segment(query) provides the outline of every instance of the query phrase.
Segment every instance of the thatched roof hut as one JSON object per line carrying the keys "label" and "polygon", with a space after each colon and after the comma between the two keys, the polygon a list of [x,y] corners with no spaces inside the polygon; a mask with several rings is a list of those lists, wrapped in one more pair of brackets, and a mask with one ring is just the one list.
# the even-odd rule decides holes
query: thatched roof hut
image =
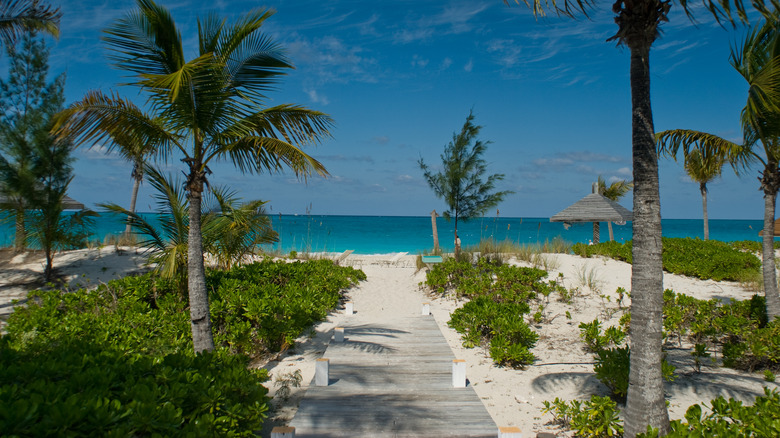
{"label": "thatched roof hut", "polygon": [[592,189],[593,192],[550,218],[550,222],[562,222],[566,223],[583,222],[593,222],[594,232],[593,243],[598,243],[599,239],[599,222],[616,222],[621,223],[632,220],[633,216],[632,212],[616,202],[609,199],[598,193],[598,184],[594,183]]}

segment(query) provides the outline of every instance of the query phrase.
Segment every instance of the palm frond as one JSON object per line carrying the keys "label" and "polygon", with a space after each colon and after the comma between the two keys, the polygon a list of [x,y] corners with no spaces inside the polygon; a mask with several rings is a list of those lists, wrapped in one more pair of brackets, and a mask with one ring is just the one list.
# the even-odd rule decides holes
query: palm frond
{"label": "palm frond", "polygon": [[55,117],[53,131],[60,138],[68,138],[75,143],[103,142],[110,151],[120,144],[133,144],[155,145],[156,153],[165,158],[174,147],[181,148],[178,138],[170,132],[160,118],[152,118],[131,102],[114,94],[106,95],[99,91],[91,91],[80,101],[74,103]]}
{"label": "palm frond", "polygon": [[748,147],[743,146],[722,138],[716,135],[693,130],[678,129],[663,131],[655,134],[659,155],[665,155],[677,160],[677,155],[681,150],[685,158],[695,150],[707,156],[714,155],[721,155],[738,173],[749,166],[752,161],[761,159]]}
{"label": "palm frond", "polygon": [[19,36],[25,32],[34,31],[43,31],[57,38],[59,37],[59,26],[62,14],[59,8],[55,8],[51,6],[42,4],[37,0],[4,0],[0,2],[0,39],[6,47],[13,46]]}
{"label": "palm frond", "polygon": [[150,0],[137,0],[138,10],[130,13],[105,30],[103,39],[112,51],[108,56],[118,68],[138,74],[148,74],[165,75],[178,71],[185,64],[181,36],[169,11]]}

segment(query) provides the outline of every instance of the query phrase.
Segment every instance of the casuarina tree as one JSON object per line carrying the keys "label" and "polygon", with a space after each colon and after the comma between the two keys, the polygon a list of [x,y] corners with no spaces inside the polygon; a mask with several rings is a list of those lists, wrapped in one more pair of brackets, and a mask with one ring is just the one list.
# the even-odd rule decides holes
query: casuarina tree
{"label": "casuarina tree", "polygon": [[8,80],[0,80],[0,193],[6,201],[0,207],[15,224],[14,250],[18,252],[26,248],[27,232],[25,222],[27,210],[31,209],[30,203],[34,188],[40,188],[41,175],[36,174],[35,166],[38,149],[50,142],[49,129],[52,116],[61,108],[63,100],[64,75],[60,75],[48,83],[48,52],[42,39],[29,32],[23,35],[20,47],[6,46],[10,66]]}
{"label": "casuarina tree", "polygon": [[151,0],[138,0],[136,9],[106,29],[104,38],[116,67],[130,75],[131,81],[148,99],[149,113],[118,95],[93,91],[64,111],[58,127],[62,135],[73,135],[78,142],[109,141],[116,137],[139,144],[155,144],[155,154],[163,159],[178,154],[186,167],[185,189],[188,200],[187,276],[189,304],[194,351],[214,350],[205,277],[201,223],[202,197],[211,172],[210,165],[219,161],[231,163],[241,172],[277,172],[289,167],[298,177],[307,178],[313,174],[328,175],[323,165],[301,150],[302,146],[318,142],[328,136],[332,120],[328,115],[293,104],[268,106],[267,92],[273,88],[277,79],[292,67],[277,44],[261,31],[262,25],[274,12],[267,10],[255,10],[242,14],[232,25],[214,14],[197,21],[197,57],[188,60],[180,31],[168,10]]}
{"label": "casuarina tree", "polygon": [[[437,197],[442,198],[449,208],[442,215],[448,220],[454,219],[454,229],[456,242],[458,238],[458,220],[464,221],[482,215],[489,209],[498,205],[512,191],[495,191],[496,183],[504,179],[504,174],[492,174],[483,180],[487,171],[487,164],[482,157],[490,143],[476,139],[482,127],[474,124],[474,116],[471,110],[460,132],[456,132],[441,156],[442,170],[436,173],[427,166],[421,157],[418,162],[428,184],[433,190]],[[456,243],[456,256],[459,249]]]}

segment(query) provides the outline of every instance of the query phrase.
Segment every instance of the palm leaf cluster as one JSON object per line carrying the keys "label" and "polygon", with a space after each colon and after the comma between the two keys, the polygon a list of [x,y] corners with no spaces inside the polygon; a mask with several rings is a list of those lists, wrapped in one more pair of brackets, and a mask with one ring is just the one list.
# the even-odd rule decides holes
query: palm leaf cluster
{"label": "palm leaf cluster", "polygon": [[[156,215],[151,218],[131,211],[113,203],[99,205],[109,211],[127,216],[125,220],[139,238],[138,245],[150,252],[149,260],[161,276],[175,280],[181,287],[186,286],[189,225],[189,204],[181,181],[164,175],[148,165],[144,170],[147,180],[155,191]],[[259,200],[242,203],[234,191],[219,187],[210,187],[202,209],[201,224],[204,251],[213,256],[218,267],[228,269],[242,261],[247,256],[258,253],[260,245],[274,243],[278,240],[277,233],[272,230],[270,221],[263,209],[264,202]]]}
{"label": "palm leaf cluster", "polygon": [[63,112],[57,126],[60,134],[81,143],[120,142],[151,146],[155,156],[163,160],[179,157],[187,168],[184,186],[188,202],[187,277],[194,345],[195,351],[212,350],[213,346],[203,260],[205,229],[201,229],[202,196],[207,186],[211,162],[230,162],[242,172],[279,172],[287,167],[303,179],[315,174],[326,176],[328,172],[320,162],[303,152],[301,148],[329,136],[332,120],[328,115],[293,104],[269,106],[267,94],[292,65],[275,42],[261,31],[263,23],[273,15],[272,11],[260,9],[245,13],[232,24],[214,14],[198,20],[197,55],[192,59],[186,59],[182,35],[168,10],[151,0],[137,0],[136,9],[105,30],[104,40],[110,51],[110,58],[116,67],[127,74],[127,84],[138,88],[146,98],[147,112],[114,93],[92,92]]}

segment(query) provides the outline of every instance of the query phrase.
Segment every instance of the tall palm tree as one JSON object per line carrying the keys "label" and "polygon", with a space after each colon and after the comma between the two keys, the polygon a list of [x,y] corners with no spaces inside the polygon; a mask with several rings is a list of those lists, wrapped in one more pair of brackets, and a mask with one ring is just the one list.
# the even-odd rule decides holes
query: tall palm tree
{"label": "tall palm tree", "polygon": [[[138,192],[141,184],[144,178],[144,170],[148,160],[157,151],[157,146],[149,141],[145,142],[129,137],[120,135],[116,135],[111,138],[111,141],[105,143],[107,153],[115,151],[132,164],[131,177],[133,181],[129,211],[135,214]],[[128,237],[131,232],[131,224],[128,220],[124,234]]]}
{"label": "tall palm tree", "polygon": [[780,190],[780,31],[776,19],[770,19],[762,26],[754,27],[739,50],[732,48],[730,62],[749,84],[747,103],[741,114],[744,142],[740,145],[711,134],[690,130],[675,130],[659,133],[659,150],[674,156],[681,150],[687,156],[697,151],[713,155],[721,154],[736,163],[735,168],[737,170],[756,160],[762,167],[759,179],[764,196],[764,221],[762,254],[764,290],[769,319],[780,316],[780,297],[778,293],[774,251],[774,220],[777,195]]}
{"label": "tall palm tree", "polygon": [[[606,182],[603,177],[599,174],[597,181],[599,193],[608,199],[616,202],[626,194],[633,188],[633,182],[624,180],[619,180],[615,181],[608,186],[607,187]],[[611,222],[607,222],[608,226],[610,241],[614,241],[614,236]]]}
{"label": "tall palm tree", "polygon": [[209,165],[218,161],[230,161],[242,172],[277,172],[289,167],[299,177],[306,178],[315,173],[326,177],[327,172],[323,165],[302,151],[301,146],[318,142],[328,136],[332,120],[328,115],[296,105],[286,104],[268,107],[265,93],[271,89],[279,76],[292,66],[275,43],[261,32],[261,25],[274,13],[267,10],[249,11],[231,25],[214,15],[198,21],[198,57],[185,60],[181,35],[168,10],[151,0],[137,0],[137,9],[105,30],[104,40],[112,51],[111,58],[117,67],[129,73],[133,82],[148,98],[151,113],[147,114],[127,100],[115,95],[94,91],[62,113],[59,127],[65,136],[69,133],[81,141],[96,141],[118,136],[131,139],[141,144],[156,144],[156,155],[166,159],[178,152],[188,169],[185,187],[189,201],[188,290],[194,349],[198,352],[214,348],[204,270],[202,233],[200,217],[203,192],[211,172]]}
{"label": "tall palm tree", "polygon": [[42,3],[38,0],[0,0],[0,41],[6,46],[10,46],[14,44],[18,36],[28,31],[40,31],[48,33],[55,37],[59,37],[59,23],[62,15],[60,9],[51,7]]}
{"label": "tall palm tree", "polygon": [[[721,175],[723,167],[727,159],[728,150],[738,146],[733,144],[724,149],[705,145],[700,149],[690,149],[684,157],[684,166],[687,173],[693,181],[699,183],[700,190],[702,197],[704,240],[708,240],[709,236],[707,199],[708,190],[707,184]],[[693,131],[679,130],[668,130],[656,134],[656,139],[659,146],[659,150],[663,151],[664,145],[670,142],[678,134],[683,136]]]}
{"label": "tall palm tree", "polygon": [[[632,297],[631,362],[625,421],[625,435],[631,437],[646,431],[647,424],[657,428],[664,434],[669,430],[669,418],[665,403],[662,373],[662,308],[663,276],[662,263],[660,203],[658,176],[658,158],[655,145],[650,93],[650,49],[658,36],[660,23],[667,21],[672,0],[617,0],[609,3],[618,27],[617,33],[608,40],[627,47],[630,52],[630,78],[632,113],[632,146],[634,191]],[[578,14],[583,14],[596,5],[596,0],[522,0],[537,16],[545,15],[547,9],[560,15],[572,17]],[[713,14],[718,21],[748,22],[745,3],[737,0],[704,0],[704,7]],[[770,14],[763,0],[755,0],[750,4],[764,14]],[[677,1],[690,17],[690,3],[685,0]],[[774,6],[780,6],[778,0],[766,0]]]}

